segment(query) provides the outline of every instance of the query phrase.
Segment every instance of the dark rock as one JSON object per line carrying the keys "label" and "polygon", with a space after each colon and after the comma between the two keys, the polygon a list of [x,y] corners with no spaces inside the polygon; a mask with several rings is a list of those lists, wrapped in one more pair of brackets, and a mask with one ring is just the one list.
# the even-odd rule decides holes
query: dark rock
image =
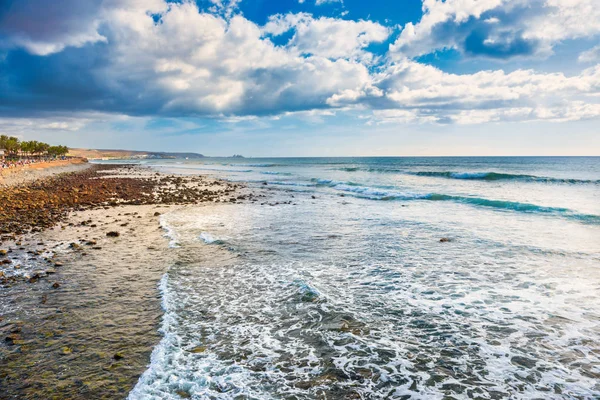
{"label": "dark rock", "polygon": [[111,231],[106,234],[107,237],[119,237],[120,235],[120,233],[116,231]]}
{"label": "dark rock", "polygon": [[39,272],[35,272],[29,277],[28,281],[29,283],[33,283],[37,282],[41,277],[41,274]]}
{"label": "dark rock", "polygon": [[52,288],[56,289],[60,287],[60,284],[57,282],[55,282],[52,284]]}
{"label": "dark rock", "polygon": [[10,345],[14,345],[19,343],[21,340],[21,336],[17,333],[11,333],[5,337],[5,342]]}
{"label": "dark rock", "polygon": [[511,363],[527,368],[531,368],[535,367],[536,363],[537,363],[536,360],[521,356],[515,356],[511,358]]}

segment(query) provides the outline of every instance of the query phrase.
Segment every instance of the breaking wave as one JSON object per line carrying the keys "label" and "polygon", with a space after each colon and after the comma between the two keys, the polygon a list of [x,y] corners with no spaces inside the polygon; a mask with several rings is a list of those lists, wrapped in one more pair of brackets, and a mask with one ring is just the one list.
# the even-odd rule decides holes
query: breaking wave
{"label": "breaking wave", "polygon": [[402,191],[394,190],[389,186],[372,187],[361,185],[355,182],[344,182],[332,180],[320,179],[312,179],[311,181],[318,186],[330,188],[334,190],[350,193],[355,197],[386,201],[397,200],[403,201],[416,200],[443,201],[449,201],[483,207],[527,213],[535,213],[555,215],[588,223],[596,224],[600,224],[600,215],[581,214],[567,208],[542,206],[534,204],[528,203],[463,196],[450,195],[433,193],[418,193],[407,191]]}
{"label": "breaking wave", "polygon": [[291,173],[286,172],[268,171],[264,171],[259,173],[269,175],[275,175],[290,176],[293,174]]}
{"label": "breaking wave", "polygon": [[491,181],[510,180],[532,182],[548,183],[571,184],[600,184],[600,180],[592,180],[569,178],[562,178],[548,177],[524,174],[516,174],[493,172],[468,172],[446,171],[422,171],[412,172],[396,168],[376,167],[378,168],[343,167],[335,170],[347,172],[356,172],[358,171],[376,173],[400,173],[424,177],[434,177],[450,179]]}
{"label": "breaking wave", "polygon": [[441,171],[421,171],[412,173],[413,175],[429,177],[436,177],[452,179],[473,180],[493,181],[504,180],[513,180],[535,182],[558,183],[578,184],[579,183],[591,183],[598,184],[600,181],[596,180],[586,180],[567,178],[556,178],[522,174],[514,174],[491,172],[463,172]]}
{"label": "breaking wave", "polygon": [[215,237],[211,234],[207,232],[202,232],[199,237],[206,244],[223,244],[224,242],[223,240]]}

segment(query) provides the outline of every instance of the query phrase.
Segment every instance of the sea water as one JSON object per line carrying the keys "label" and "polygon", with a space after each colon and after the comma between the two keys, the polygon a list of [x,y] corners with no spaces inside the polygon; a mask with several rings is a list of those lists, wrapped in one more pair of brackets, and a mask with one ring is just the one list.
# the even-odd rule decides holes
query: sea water
{"label": "sea water", "polygon": [[424,399],[517,399],[600,398],[600,158],[352,158],[147,160],[146,165],[168,173],[208,175],[253,186],[269,195],[261,202],[180,208],[160,217],[176,259],[160,283],[164,316],[161,326],[162,340],[153,351],[150,365],[130,394],[129,399],[232,398],[269,399],[357,398]]}

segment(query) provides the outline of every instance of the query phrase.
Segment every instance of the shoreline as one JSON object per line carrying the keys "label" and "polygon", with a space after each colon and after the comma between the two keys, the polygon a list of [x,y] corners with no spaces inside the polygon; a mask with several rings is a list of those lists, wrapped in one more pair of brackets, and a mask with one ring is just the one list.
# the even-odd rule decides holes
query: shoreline
{"label": "shoreline", "polygon": [[5,186],[12,186],[26,184],[36,180],[42,179],[54,176],[58,174],[82,171],[92,166],[86,159],[80,158],[74,158],[74,159],[47,161],[23,165],[12,168],[4,168],[0,169],[0,187]]}
{"label": "shoreline", "polygon": [[[199,176],[178,176],[162,174],[148,168],[119,165],[103,166],[95,165],[74,173],[61,174],[20,186],[0,188],[1,197],[11,196],[19,211],[32,215],[33,220],[22,219],[19,226],[7,224],[6,202],[1,218],[0,267],[0,384],[3,388],[2,398],[99,398],[125,398],[150,363],[150,354],[161,338],[158,331],[163,314],[160,304],[159,281],[173,261],[173,253],[160,222],[160,215],[190,205],[256,201],[254,194],[241,185]],[[32,208],[36,201],[42,201],[41,207],[46,215],[42,221]]]}

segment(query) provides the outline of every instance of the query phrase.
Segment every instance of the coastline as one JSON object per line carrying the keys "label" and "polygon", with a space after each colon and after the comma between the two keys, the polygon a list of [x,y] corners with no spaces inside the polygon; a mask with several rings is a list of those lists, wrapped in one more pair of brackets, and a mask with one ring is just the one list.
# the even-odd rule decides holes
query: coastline
{"label": "coastline", "polygon": [[[159,281],[173,261],[173,253],[160,222],[160,215],[188,205],[256,201],[255,196],[243,186],[198,176],[177,176],[161,174],[151,169],[117,165],[105,166],[87,164],[85,169],[74,173],[57,175],[19,186],[0,188],[1,196],[11,196],[25,203],[15,206],[26,215],[18,227],[6,223],[11,211],[5,201],[0,225],[2,229],[0,291],[0,385],[3,389],[0,398],[125,398],[147,367],[152,349],[161,341],[158,330],[163,313],[160,306]],[[45,217],[41,221],[28,202],[40,201]]]}
{"label": "coastline", "polygon": [[11,186],[29,183],[36,180],[54,176],[61,173],[79,172],[88,168],[93,164],[88,163],[86,159],[80,158],[61,160],[40,162],[36,163],[19,166],[12,168],[0,169],[0,186]]}

